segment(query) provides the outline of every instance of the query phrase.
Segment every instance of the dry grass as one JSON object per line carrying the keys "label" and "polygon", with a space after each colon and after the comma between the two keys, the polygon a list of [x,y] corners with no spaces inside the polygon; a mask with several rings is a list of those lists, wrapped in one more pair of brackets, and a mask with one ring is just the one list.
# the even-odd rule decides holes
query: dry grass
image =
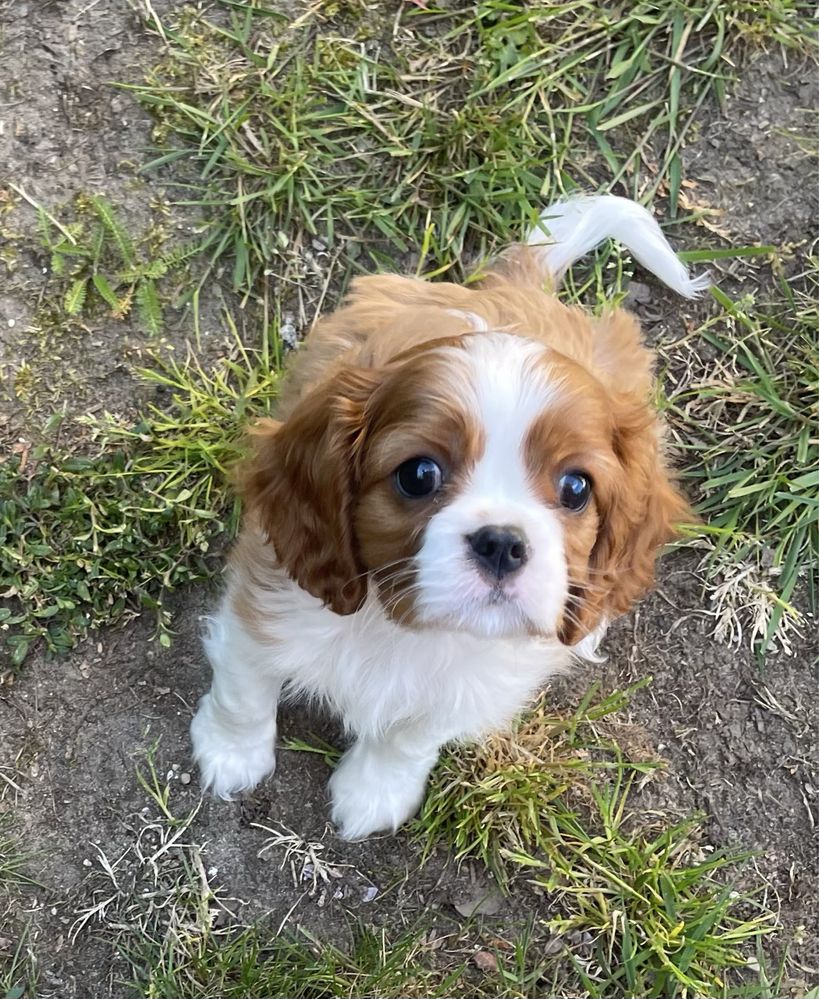
{"label": "dry grass", "polygon": [[[495,738],[484,745],[455,750],[437,769],[415,831],[428,850],[443,842],[460,860],[474,855],[493,867],[502,880],[511,873],[530,872],[532,885],[546,893],[553,915],[544,924],[563,959],[571,963],[577,984],[591,997],[722,996],[741,986],[749,947],[776,928],[776,917],[767,907],[731,890],[729,870],[747,858],[703,848],[698,821],[673,822],[662,812],[648,812],[636,793],[661,765],[629,727],[614,723],[610,716],[628,702],[628,692],[617,692],[595,704],[590,694],[570,717],[558,717],[541,705],[510,735]],[[627,758],[613,736],[637,752]]]}
{"label": "dry grass", "polygon": [[706,566],[711,582],[717,637],[731,641],[750,640],[763,653],[775,642],[788,651],[793,632],[806,622],[794,601],[800,581],[802,606],[816,613],[819,580],[819,444],[815,430],[819,416],[819,259],[808,256],[804,273],[780,277],[774,301],[756,301],[752,295],[735,302],[715,289],[719,310],[687,340],[664,349],[675,383],[668,394],[667,411],[690,486],[700,494],[699,510],[706,521],[703,542],[709,549]]}

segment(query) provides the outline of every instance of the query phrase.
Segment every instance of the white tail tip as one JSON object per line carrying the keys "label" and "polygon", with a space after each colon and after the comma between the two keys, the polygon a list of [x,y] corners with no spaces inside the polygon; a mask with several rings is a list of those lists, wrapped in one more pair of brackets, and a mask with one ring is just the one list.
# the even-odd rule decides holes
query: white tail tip
{"label": "white tail tip", "polygon": [[558,284],[570,266],[605,240],[611,238],[624,245],[639,263],[679,294],[688,298],[696,298],[710,286],[710,276],[706,273],[692,278],[666,239],[656,221],[646,209],[632,200],[610,195],[574,197],[551,205],[541,213],[540,220],[527,236],[527,244],[539,248],[542,265]]}

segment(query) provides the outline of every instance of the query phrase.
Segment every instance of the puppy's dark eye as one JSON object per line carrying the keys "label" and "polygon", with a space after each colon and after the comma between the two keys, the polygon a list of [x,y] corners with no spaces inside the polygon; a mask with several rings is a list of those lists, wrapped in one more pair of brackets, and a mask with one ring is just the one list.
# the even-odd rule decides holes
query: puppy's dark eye
{"label": "puppy's dark eye", "polygon": [[592,489],[591,480],[584,473],[572,471],[563,474],[559,480],[558,485],[559,503],[565,508],[574,512],[581,512],[586,506],[591,496]]}
{"label": "puppy's dark eye", "polygon": [[398,492],[405,497],[413,499],[423,498],[431,496],[441,488],[443,478],[441,468],[433,459],[426,457],[416,457],[403,462],[394,473],[394,479]]}

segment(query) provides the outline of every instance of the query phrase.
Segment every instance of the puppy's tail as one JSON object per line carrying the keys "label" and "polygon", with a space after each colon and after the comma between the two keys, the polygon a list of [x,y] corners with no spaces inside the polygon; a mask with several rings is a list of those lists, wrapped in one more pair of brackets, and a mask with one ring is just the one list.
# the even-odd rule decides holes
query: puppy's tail
{"label": "puppy's tail", "polygon": [[539,266],[548,274],[557,287],[570,265],[610,237],[624,245],[641,265],[682,296],[695,299],[710,286],[710,276],[706,273],[692,278],[667,241],[658,224],[647,210],[632,200],[610,195],[576,196],[553,204],[541,213],[539,223],[533,227],[526,240],[527,245],[534,248]]}

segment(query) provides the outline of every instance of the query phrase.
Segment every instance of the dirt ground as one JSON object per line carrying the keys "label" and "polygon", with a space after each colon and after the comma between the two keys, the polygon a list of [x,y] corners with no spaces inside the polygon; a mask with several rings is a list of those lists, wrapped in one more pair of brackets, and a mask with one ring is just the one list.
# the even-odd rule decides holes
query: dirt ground
{"label": "dirt ground", "polygon": [[[188,741],[188,721],[209,679],[197,632],[214,595],[199,591],[177,594],[174,620],[178,636],[169,650],[151,642],[149,621],[101,633],[61,660],[33,654],[17,682],[0,690],[0,811],[9,812],[42,887],[25,892],[11,921],[30,921],[41,970],[39,997],[122,996],[125,968],[112,946],[95,935],[95,916],[78,928],[77,916],[113,891],[102,869],[101,854],[114,862],[121,885],[142,875],[132,847],[151,805],[135,773],[158,738],[157,769],[171,780],[175,814],[186,814],[200,799]],[[605,666],[584,668],[555,695],[571,700],[599,676],[605,690],[650,674],[654,679],[633,701],[632,714],[669,766],[663,796],[681,813],[704,812],[711,845],[734,844],[759,852],[755,864],[783,921],[779,937],[810,984],[819,982],[819,765],[815,708],[817,691],[815,621],[789,655],[773,654],[761,672],[749,651],[717,644],[693,553],[677,552],[664,560],[656,593],[610,632]],[[125,2],[0,0],[0,189],[11,181],[45,206],[58,205],[79,192],[104,192],[113,202],[130,204],[128,226],[146,225],[152,200],[165,196],[161,179],[134,177],[150,137],[150,121],[132,98],[109,82],[138,79],[157,47]],[[276,775],[246,803],[204,801],[186,836],[203,846],[209,882],[224,885],[243,912],[302,922],[323,939],[345,939],[351,916],[390,922],[435,908],[458,920],[458,900],[485,887],[489,875],[466,867],[459,874],[438,857],[418,875],[419,853],[404,834],[353,845],[339,843],[326,828],[326,766],[317,755],[283,751]],[[807,131],[804,108],[816,107],[819,87],[814,69],[761,55],[741,71],[741,82],[723,117],[716,111],[686,152],[687,174],[698,183],[698,200],[724,209],[719,226],[738,242],[804,245],[817,234],[817,174],[787,130]],[[50,346],[54,394],[73,416],[101,407],[130,411],[145,399],[127,368],[146,344],[135,325],[90,328],[86,340]],[[47,278],[36,254],[24,252],[19,267],[0,281],[0,367],[8,386],[23,357],[36,360],[43,347],[25,335]],[[280,849],[258,856],[276,822],[326,846],[341,874],[327,887],[295,882]],[[684,333],[679,304],[651,284],[634,304],[651,338],[675,339]],[[7,446],[18,437],[37,440],[38,419],[3,393],[0,409],[0,444]],[[292,710],[283,717],[282,737],[338,736],[325,720]],[[535,910],[531,894],[515,894],[495,916],[503,925]],[[21,201],[11,220],[22,231],[33,226],[33,211]],[[181,343],[187,327],[183,314],[167,335]],[[223,334],[213,322],[213,350]]]}

